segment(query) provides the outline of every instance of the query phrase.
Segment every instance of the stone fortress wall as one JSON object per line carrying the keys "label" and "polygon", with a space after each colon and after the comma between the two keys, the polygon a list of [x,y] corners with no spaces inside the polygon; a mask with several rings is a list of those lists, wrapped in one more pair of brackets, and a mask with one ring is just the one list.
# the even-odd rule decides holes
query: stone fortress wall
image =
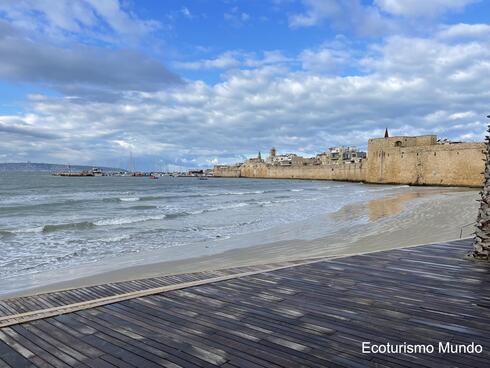
{"label": "stone fortress wall", "polygon": [[346,162],[332,164],[313,164],[299,163],[288,166],[277,166],[260,159],[251,159],[240,165],[228,166],[216,166],[213,173],[217,177],[232,177],[290,179],[304,179],[331,180],[391,184],[428,185],[480,187],[483,183],[484,157],[484,143],[464,143],[438,142],[435,134],[426,136],[377,138],[368,140],[368,156],[353,163]]}
{"label": "stone fortress wall", "polygon": [[422,185],[463,186],[481,187],[483,182],[484,156],[484,143],[438,143],[435,135],[415,137],[394,137],[369,140],[368,145],[367,175],[366,182],[375,183],[388,183]]}

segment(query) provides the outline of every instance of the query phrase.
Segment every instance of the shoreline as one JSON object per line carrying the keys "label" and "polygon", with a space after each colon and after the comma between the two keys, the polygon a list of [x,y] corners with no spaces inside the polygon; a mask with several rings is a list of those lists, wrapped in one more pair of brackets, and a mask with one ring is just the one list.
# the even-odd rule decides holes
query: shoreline
{"label": "shoreline", "polygon": [[421,183],[403,182],[397,182],[395,181],[391,182],[387,181],[379,182],[373,182],[361,180],[333,179],[316,178],[312,178],[304,177],[306,178],[296,177],[266,177],[244,176],[213,176],[209,178],[227,179],[270,180],[287,180],[310,181],[338,182],[353,183],[363,184],[370,185],[391,186],[389,185],[397,186],[401,186],[406,185],[412,187],[450,189],[459,189],[466,190],[464,189],[472,190],[481,189],[482,185],[460,185],[440,183],[430,184]]}
{"label": "shoreline", "polygon": [[[126,258],[139,258],[144,263],[131,265],[122,263],[118,268],[104,270],[104,264],[94,265],[90,264],[79,267],[77,276],[77,270],[58,270],[49,277],[48,273],[34,276],[48,276],[42,285],[10,291],[0,295],[0,300],[12,297],[30,295],[79,287],[159,276],[203,271],[320,257],[336,257],[345,255],[377,251],[459,238],[460,227],[473,219],[476,212],[477,204],[470,201],[472,197],[476,198],[478,192],[466,189],[444,189],[440,188],[426,192],[415,189],[408,192],[346,206],[335,212],[324,216],[334,218],[342,224],[342,219],[354,216],[370,218],[367,223],[361,223],[354,229],[350,229],[348,238],[346,229],[328,235],[310,239],[299,236],[295,239],[273,240],[285,235],[279,232],[271,235],[266,231],[239,236],[235,239],[220,240],[206,246],[207,254],[189,258],[158,261],[158,250],[143,254],[131,255]],[[323,224],[323,215],[305,222],[294,224],[294,233],[300,234],[304,231]],[[55,275],[65,271],[69,278],[58,282]],[[228,248],[217,252],[218,247],[228,246]],[[89,268],[95,273],[87,275]],[[458,211],[458,217],[450,215]],[[258,244],[254,244],[258,239],[262,239]]]}

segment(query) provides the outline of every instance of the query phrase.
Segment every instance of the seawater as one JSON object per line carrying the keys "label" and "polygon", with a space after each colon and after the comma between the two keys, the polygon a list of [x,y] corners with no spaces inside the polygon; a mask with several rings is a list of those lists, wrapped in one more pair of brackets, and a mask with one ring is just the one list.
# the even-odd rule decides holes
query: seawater
{"label": "seawater", "polygon": [[[289,180],[269,180],[212,178],[208,180],[186,177],[163,177],[156,181],[143,177],[56,177],[46,173],[0,173],[0,281],[18,277],[113,259],[117,264],[117,257],[164,248],[178,249],[180,254],[190,258],[198,254],[197,249],[207,243],[270,229],[273,235],[275,229],[337,211],[345,206],[407,190],[407,186],[385,186],[338,182]],[[364,217],[343,220],[340,224],[332,218],[313,234],[303,233],[289,235],[304,238],[319,236],[356,223],[368,222]]]}

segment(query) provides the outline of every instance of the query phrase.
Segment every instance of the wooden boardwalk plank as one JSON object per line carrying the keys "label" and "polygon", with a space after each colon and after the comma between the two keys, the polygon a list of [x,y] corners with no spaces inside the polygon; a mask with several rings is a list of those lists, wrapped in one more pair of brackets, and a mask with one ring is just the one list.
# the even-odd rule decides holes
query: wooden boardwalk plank
{"label": "wooden boardwalk plank", "polygon": [[[53,307],[62,307],[74,303],[189,282],[200,282],[191,286],[134,298],[79,311],[0,328],[0,367],[158,367],[249,367],[253,368],[284,367],[486,367],[490,357],[490,264],[470,262],[462,257],[471,246],[470,239],[391,250],[306,263],[292,262],[160,277],[88,287],[8,300],[0,302],[0,315]],[[480,354],[362,354],[361,345],[364,340],[379,344],[423,343],[437,345],[438,341],[465,344],[473,342],[483,345],[484,351]],[[213,282],[201,282],[207,278],[215,278]]]}
{"label": "wooden boardwalk plank", "polygon": [[21,313],[68,305],[105,297],[120,295],[126,293],[135,292],[163,286],[208,279],[214,277],[238,274],[246,272],[263,270],[301,263],[305,261],[297,260],[299,261],[280,262],[250,267],[237,267],[225,270],[197,272],[188,274],[169,275],[138,280],[118,282],[59,291],[30,296],[16,297],[8,299],[0,300],[0,318]]}

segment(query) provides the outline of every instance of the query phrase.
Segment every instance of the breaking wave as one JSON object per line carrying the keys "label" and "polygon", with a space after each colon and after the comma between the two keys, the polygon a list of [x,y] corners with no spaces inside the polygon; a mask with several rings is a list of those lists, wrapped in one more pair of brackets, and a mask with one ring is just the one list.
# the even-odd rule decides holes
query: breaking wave
{"label": "breaking wave", "polygon": [[94,223],[87,221],[82,221],[84,222],[70,223],[62,224],[46,225],[42,227],[42,232],[44,233],[48,233],[57,231],[70,230],[85,230],[93,228],[95,225]]}
{"label": "breaking wave", "polygon": [[154,220],[161,220],[167,217],[167,215],[163,214],[162,215],[154,216],[143,216],[125,217],[105,219],[94,222],[95,225],[100,226],[122,225],[142,222]]}
{"label": "breaking wave", "polygon": [[141,199],[138,197],[120,197],[119,200],[123,202],[129,202],[138,201]]}

